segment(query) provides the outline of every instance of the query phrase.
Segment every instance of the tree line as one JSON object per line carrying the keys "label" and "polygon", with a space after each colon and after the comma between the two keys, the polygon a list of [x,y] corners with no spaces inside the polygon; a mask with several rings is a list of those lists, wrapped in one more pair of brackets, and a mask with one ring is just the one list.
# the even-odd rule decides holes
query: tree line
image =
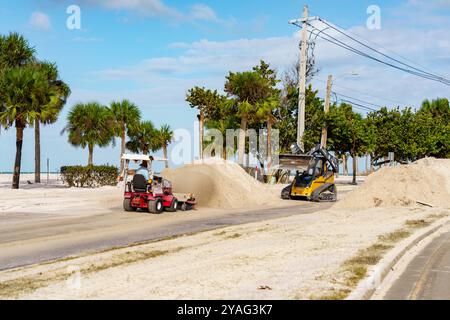
{"label": "tree line", "polygon": [[[55,63],[36,59],[36,51],[23,36],[17,33],[11,33],[7,35],[0,35],[0,126],[7,130],[14,127],[16,132],[16,153],[13,174],[12,189],[19,189],[22,159],[23,137],[25,128],[34,127],[35,147],[35,182],[40,184],[41,158],[41,146],[40,129],[41,125],[48,125],[56,122],[71,93],[69,85],[60,79],[58,69]],[[162,149],[167,160],[167,147],[173,139],[173,131],[168,125],[164,125],[157,129],[151,121],[142,121],[140,109],[127,99],[119,102],[112,102],[109,107],[103,105],[97,102],[79,103],[73,106],[69,113],[66,125],[62,133],[68,133],[68,142],[77,147],[88,148],[89,155],[88,166],[93,166],[93,151],[95,146],[104,147],[115,143],[115,137],[119,137],[121,141],[121,154],[125,153],[125,149],[146,154]],[[121,159],[120,173],[124,165]],[[126,141],[128,135],[130,141]]]}
{"label": "tree line", "polygon": [[[356,180],[356,162],[358,157],[370,155],[372,166],[387,157],[389,152],[394,152],[396,162],[405,163],[425,157],[450,158],[450,108],[448,99],[444,98],[424,101],[417,111],[409,107],[381,108],[364,116],[354,110],[352,105],[347,103],[333,103],[328,114],[324,113],[324,101],[318,97],[318,92],[309,85],[306,90],[305,127],[304,143],[307,150],[320,143],[322,128],[328,127],[328,141],[327,148],[338,156],[346,167],[347,157],[352,157],[354,178]],[[246,129],[268,129],[267,149],[271,151],[270,133],[272,129],[279,129],[279,152],[284,153],[290,151],[290,146],[296,141],[298,109],[298,91],[296,66],[284,74],[284,78],[278,79],[276,71],[263,61],[251,70],[242,72],[229,72],[225,79],[224,94],[202,87],[194,87],[187,92],[186,100],[190,106],[199,110],[200,130],[200,137],[204,137],[204,127],[218,129],[224,134],[227,129],[238,129],[240,133],[237,150],[239,164],[243,164],[244,154],[250,150],[245,140]],[[312,65],[308,70],[308,79],[312,78],[318,71]]]}
{"label": "tree line", "polygon": [[[62,133],[67,132],[69,143],[75,146],[88,149],[88,166],[93,166],[93,152],[95,146],[102,147],[106,147],[112,144],[115,145],[115,138],[118,137],[121,141],[121,155],[125,153],[127,149],[135,153],[140,153],[147,155],[151,152],[155,152],[162,149],[165,160],[168,157],[167,150],[174,137],[173,131],[169,125],[162,125],[158,130],[150,120],[141,120],[141,112],[138,106],[128,100],[113,101],[109,107],[96,102],[84,103],[80,103],[73,106],[68,115],[67,120],[67,124]],[[124,161],[120,160],[120,171],[122,174],[124,167]],[[166,161],[164,166],[168,167],[168,161]]]}

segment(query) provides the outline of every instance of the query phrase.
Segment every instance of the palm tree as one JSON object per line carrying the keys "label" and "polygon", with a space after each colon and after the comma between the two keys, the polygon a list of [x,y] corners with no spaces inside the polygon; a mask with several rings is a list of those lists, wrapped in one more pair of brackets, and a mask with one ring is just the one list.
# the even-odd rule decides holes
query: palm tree
{"label": "palm tree", "polygon": [[169,166],[167,150],[168,145],[172,142],[174,138],[174,134],[172,130],[169,125],[163,125],[157,132],[156,134],[159,145],[161,145],[162,148],[165,161],[165,167],[168,168]]}
{"label": "palm tree", "polygon": [[241,118],[241,122],[239,135],[238,152],[238,164],[243,165],[245,149],[245,141],[247,128],[250,116],[254,114],[257,110],[257,103],[268,97],[271,90],[270,82],[266,79],[257,71],[249,71],[245,72],[240,72],[236,73],[230,72],[225,83],[225,91],[230,96],[235,98],[238,109],[238,114]]}
{"label": "palm tree", "polygon": [[[139,109],[136,105],[131,102],[127,100],[124,100],[120,102],[112,102],[110,108],[114,117],[115,123],[116,132],[116,136],[121,137],[121,157],[125,153],[126,145],[126,135],[127,131],[133,130],[139,124],[141,117],[141,113]],[[124,160],[120,159],[120,173],[122,173],[124,169]]]}
{"label": "palm tree", "polygon": [[[30,93],[39,85],[40,77],[34,77],[35,72],[29,69],[20,72],[17,68],[22,67],[34,61],[35,50],[31,47],[26,39],[17,33],[11,33],[8,35],[0,35],[0,124],[6,129],[16,124],[16,155],[13,179],[13,188],[19,188],[20,177],[21,155],[23,139],[23,130],[29,122],[28,121],[32,115],[30,107],[33,99]],[[28,92],[29,96],[24,93]]]}
{"label": "palm tree", "polygon": [[267,130],[267,156],[268,166],[270,169],[272,158],[272,140],[271,142],[272,128],[273,124],[276,122],[276,118],[273,114],[274,110],[278,109],[280,103],[279,94],[276,94],[272,97],[271,97],[259,104],[256,113],[257,118],[262,120],[266,122]]}
{"label": "palm tree", "polygon": [[205,121],[214,119],[219,111],[219,107],[227,98],[219,94],[216,90],[212,90],[198,87],[194,87],[187,92],[186,101],[190,104],[191,108],[197,108],[199,111],[198,119],[199,118],[199,140],[200,159],[203,159],[203,151],[204,129]]}
{"label": "palm tree", "polygon": [[47,87],[47,82],[46,75],[39,71],[35,68],[30,66],[22,67],[8,68],[1,73],[0,80],[0,100],[3,106],[0,112],[0,122],[6,129],[15,125],[16,131],[16,153],[13,178],[12,189],[19,189],[20,179],[23,139],[23,134],[24,130],[28,125],[33,124],[36,118],[36,110],[43,100],[41,93],[45,92]]}
{"label": "palm tree", "polygon": [[130,139],[126,144],[126,148],[131,151],[135,153],[142,152],[145,156],[151,151],[153,152],[158,150],[162,147],[157,138],[157,134],[154,126],[151,121],[142,121],[128,132]]}
{"label": "palm tree", "polygon": [[24,66],[34,61],[35,49],[29,45],[29,43],[24,37],[17,33],[10,33],[8,36],[0,35],[0,71],[9,68]]}
{"label": "palm tree", "polygon": [[114,119],[110,109],[96,102],[93,102],[85,104],[80,103],[75,105],[69,113],[68,118],[68,123],[62,133],[67,131],[69,143],[75,146],[81,146],[83,149],[87,147],[89,152],[88,166],[93,166],[93,151],[95,146],[106,147],[112,142],[114,143]]}
{"label": "palm tree", "polygon": [[46,75],[48,83],[45,94],[48,96],[45,102],[37,107],[34,126],[35,134],[35,183],[40,183],[41,160],[40,149],[41,151],[40,136],[40,125],[41,123],[45,125],[55,123],[70,94],[70,89],[67,84],[60,80],[59,79],[58,69],[54,63],[45,62],[41,62],[35,65],[40,70]]}

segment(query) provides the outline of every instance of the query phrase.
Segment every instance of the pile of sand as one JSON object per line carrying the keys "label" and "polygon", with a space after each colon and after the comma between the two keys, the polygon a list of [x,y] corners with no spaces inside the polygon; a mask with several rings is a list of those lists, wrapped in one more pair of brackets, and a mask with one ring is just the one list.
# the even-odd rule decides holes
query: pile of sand
{"label": "pile of sand", "polygon": [[397,206],[410,206],[417,205],[417,201],[424,202],[432,205],[446,208],[450,208],[450,159],[443,159],[425,158],[409,165],[383,168],[368,177],[366,181],[360,188],[356,189],[350,193],[341,201],[334,206],[337,208],[367,208]]}
{"label": "pile of sand", "polygon": [[193,193],[196,197],[199,206],[214,208],[243,208],[251,206],[260,206],[266,204],[273,203],[279,200],[276,193],[265,185],[259,182],[246,173],[240,166],[232,162],[218,161],[211,161],[187,165],[176,169],[167,169],[163,171],[162,176],[172,182],[175,193]]}

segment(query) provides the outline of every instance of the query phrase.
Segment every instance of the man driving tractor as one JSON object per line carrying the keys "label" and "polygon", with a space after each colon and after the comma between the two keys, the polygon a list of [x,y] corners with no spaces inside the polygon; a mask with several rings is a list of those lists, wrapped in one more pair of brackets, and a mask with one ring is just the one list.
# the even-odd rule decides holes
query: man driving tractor
{"label": "man driving tractor", "polygon": [[[161,213],[165,210],[173,213],[179,209],[183,211],[190,210],[195,206],[196,202],[193,195],[185,194],[173,194],[171,182],[159,176],[155,176],[152,168],[152,164],[155,158],[147,155],[142,155],[124,154],[121,159],[125,160],[124,173],[125,190],[124,195],[124,211],[134,211],[141,209],[157,214]],[[139,169],[129,171],[130,162],[140,163]]]}

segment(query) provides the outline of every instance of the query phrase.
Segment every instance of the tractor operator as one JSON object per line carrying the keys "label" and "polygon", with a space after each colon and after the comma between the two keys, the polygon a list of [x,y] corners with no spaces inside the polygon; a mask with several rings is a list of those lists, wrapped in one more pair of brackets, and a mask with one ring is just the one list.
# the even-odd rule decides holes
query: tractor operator
{"label": "tractor operator", "polygon": [[138,175],[138,174],[144,176],[146,181],[150,180],[149,179],[149,176],[148,163],[147,161],[143,161],[140,166],[136,171],[135,174]]}
{"label": "tractor operator", "polygon": [[[139,168],[136,170],[135,174],[139,174],[145,177],[146,181],[150,182],[150,180],[153,180],[153,172],[151,166],[149,168],[149,164],[148,161],[142,161],[142,162]],[[151,157],[150,158],[153,162],[153,157]]]}

